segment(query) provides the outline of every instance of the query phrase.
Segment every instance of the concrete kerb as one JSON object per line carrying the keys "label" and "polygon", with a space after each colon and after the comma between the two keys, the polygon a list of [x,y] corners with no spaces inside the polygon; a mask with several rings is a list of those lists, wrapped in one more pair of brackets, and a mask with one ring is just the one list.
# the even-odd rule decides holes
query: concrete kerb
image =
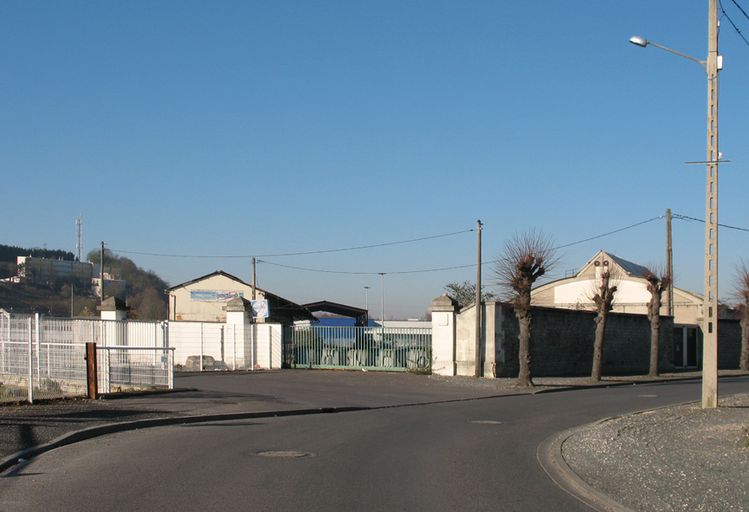
{"label": "concrete kerb", "polygon": [[606,494],[599,491],[580,478],[566,462],[562,453],[562,446],[566,441],[578,432],[587,428],[628,416],[632,416],[658,410],[694,403],[696,401],[688,401],[636,411],[625,415],[616,415],[583,425],[574,427],[552,435],[540,443],[537,449],[537,460],[544,471],[555,484],[570,495],[597,511],[602,512],[633,512],[632,510],[617,502]]}
{"label": "concrete kerb", "polygon": [[618,503],[605,494],[590,486],[575,473],[567,464],[562,454],[562,444],[583,426],[566,430],[551,436],[542,442],[537,449],[537,461],[549,478],[560,488],[576,499],[593,509],[600,512],[631,512],[631,510]]}

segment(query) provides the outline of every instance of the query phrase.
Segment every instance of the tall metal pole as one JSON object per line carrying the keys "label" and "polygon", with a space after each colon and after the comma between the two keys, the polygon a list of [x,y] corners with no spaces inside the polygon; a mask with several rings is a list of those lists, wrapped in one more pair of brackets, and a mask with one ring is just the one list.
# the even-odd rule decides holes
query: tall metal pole
{"label": "tall metal pole", "polygon": [[706,62],[707,80],[707,160],[705,235],[705,253],[703,315],[703,360],[702,383],[702,408],[715,408],[718,404],[717,353],[718,325],[718,162],[719,158],[718,143],[718,25],[717,8],[718,0],[709,0],[708,54]]}
{"label": "tall metal pole", "polygon": [[673,288],[674,284],[673,271],[673,261],[672,238],[672,216],[670,208],[666,210],[666,274],[670,279],[667,289],[667,300],[668,302],[667,307],[668,315],[673,317],[674,313],[674,309]]}
{"label": "tall metal pole", "polygon": [[256,265],[256,259],[254,256],[252,259],[252,300],[256,300],[256,286],[257,282]]}
{"label": "tall metal pole", "polygon": [[482,374],[481,339],[481,328],[482,312],[481,293],[482,283],[481,274],[482,266],[481,262],[482,256],[482,222],[477,219],[477,271],[476,276],[475,303],[475,371],[474,376],[479,378]]}
{"label": "tall metal pole", "polygon": [[102,240],[100,251],[100,306],[103,306],[104,296],[104,248],[105,244]]}

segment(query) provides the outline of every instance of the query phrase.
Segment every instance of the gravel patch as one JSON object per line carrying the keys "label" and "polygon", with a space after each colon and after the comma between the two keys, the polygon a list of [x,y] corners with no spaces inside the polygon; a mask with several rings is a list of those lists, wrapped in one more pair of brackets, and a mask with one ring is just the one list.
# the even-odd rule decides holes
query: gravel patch
{"label": "gravel patch", "polygon": [[720,398],[720,408],[703,410],[698,403],[669,407],[608,420],[580,429],[562,444],[562,454],[569,467],[588,484],[633,510],[662,511],[749,511],[749,393]]}

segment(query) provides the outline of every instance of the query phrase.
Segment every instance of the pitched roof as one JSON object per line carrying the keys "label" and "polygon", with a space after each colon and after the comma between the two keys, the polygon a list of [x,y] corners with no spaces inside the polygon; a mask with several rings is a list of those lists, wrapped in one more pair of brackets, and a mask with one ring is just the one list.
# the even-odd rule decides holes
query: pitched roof
{"label": "pitched roof", "polygon": [[[258,287],[254,288],[263,294],[266,299],[272,299],[277,303],[274,309],[278,309],[296,312],[295,318],[302,319],[308,319],[313,320],[314,318],[311,314],[305,307],[272,293]],[[168,288],[164,291],[169,292],[190,285],[215,276],[222,276],[237,282],[246,286],[253,287],[252,284],[246,282],[235,276],[221,270],[216,271],[180,284]]]}
{"label": "pitched roof", "polygon": [[591,264],[602,257],[605,257],[617,264],[628,276],[637,277],[644,277],[650,269],[646,267],[624,259],[605,251],[600,250],[583,266],[577,274],[578,276],[584,272]]}

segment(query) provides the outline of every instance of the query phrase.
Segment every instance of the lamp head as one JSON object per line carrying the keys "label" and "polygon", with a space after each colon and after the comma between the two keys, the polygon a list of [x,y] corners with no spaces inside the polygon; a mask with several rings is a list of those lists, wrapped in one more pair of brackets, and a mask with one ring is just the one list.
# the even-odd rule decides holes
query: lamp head
{"label": "lamp head", "polygon": [[645,38],[638,36],[634,36],[630,37],[629,42],[637,46],[639,46],[645,48],[650,43]]}

